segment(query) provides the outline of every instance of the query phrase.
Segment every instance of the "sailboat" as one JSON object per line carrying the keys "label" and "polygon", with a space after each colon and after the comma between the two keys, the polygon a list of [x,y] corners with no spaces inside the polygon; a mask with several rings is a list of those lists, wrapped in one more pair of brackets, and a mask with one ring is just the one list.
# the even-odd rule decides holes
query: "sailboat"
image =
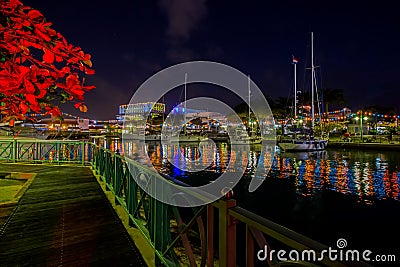
{"label": "sailboat", "polygon": [[[300,136],[296,134],[292,139],[285,139],[280,141],[279,145],[283,151],[318,151],[325,150],[328,143],[328,139],[321,136],[317,137],[314,136],[315,116],[314,98],[315,84],[315,73],[313,43],[314,39],[313,32],[311,32],[311,99],[311,127],[308,133]],[[296,95],[296,87],[295,85],[295,97]],[[296,98],[295,101],[296,104]]]}
{"label": "sailboat", "polygon": [[248,132],[247,134],[245,129],[241,128],[236,129],[235,133],[235,137],[230,139],[230,144],[244,144],[242,145],[250,144],[248,145],[257,144],[261,144],[262,142],[262,137],[255,134],[253,123],[251,123],[251,86],[250,88],[251,83],[250,76],[248,76],[248,102],[249,100],[248,107],[248,123],[247,123],[249,130],[249,135]]}
{"label": "sailboat", "polygon": [[184,106],[183,111],[184,117],[183,124],[184,122],[183,129],[183,134],[179,134],[170,136],[169,138],[165,138],[166,141],[173,142],[199,142],[204,141],[209,139],[208,136],[199,134],[197,133],[190,133],[190,135],[187,131],[187,109],[186,105],[187,87],[187,73],[185,73],[184,92]]}

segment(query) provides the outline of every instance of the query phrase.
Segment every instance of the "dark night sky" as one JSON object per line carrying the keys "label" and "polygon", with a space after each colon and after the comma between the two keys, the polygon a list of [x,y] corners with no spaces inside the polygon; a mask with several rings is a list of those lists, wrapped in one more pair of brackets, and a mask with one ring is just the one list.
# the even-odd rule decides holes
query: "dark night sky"
{"label": "dark night sky", "polygon": [[305,63],[309,63],[310,31],[314,32],[316,65],[322,66],[319,70],[322,88],[343,89],[349,106],[353,109],[375,104],[394,107],[400,114],[400,89],[399,84],[400,64],[400,17],[394,4],[385,4],[378,2],[360,4],[355,1],[288,1],[166,0],[142,1],[126,0],[115,1],[59,0],[22,1],[24,4],[38,9],[54,24],[53,28],[63,34],[69,42],[82,47],[84,51],[91,54],[96,74],[88,79],[98,87],[87,95],[88,113],[82,114],[67,107],[64,110],[76,115],[99,119],[114,119],[119,104],[128,103],[136,88],[149,77],[162,69],[181,62],[193,60],[210,60],[230,65],[251,76],[253,80],[265,94],[274,97],[288,97],[293,83],[291,59],[292,54],[299,58],[298,71],[298,87],[304,86]]}

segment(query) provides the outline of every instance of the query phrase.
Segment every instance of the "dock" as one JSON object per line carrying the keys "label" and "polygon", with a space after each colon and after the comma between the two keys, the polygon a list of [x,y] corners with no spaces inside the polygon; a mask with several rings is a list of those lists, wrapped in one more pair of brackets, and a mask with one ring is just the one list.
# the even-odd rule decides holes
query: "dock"
{"label": "dock", "polygon": [[371,150],[388,150],[399,151],[400,149],[400,144],[389,143],[365,142],[363,143],[357,142],[329,141],[327,147],[330,148],[339,148],[350,149]]}
{"label": "dock", "polygon": [[36,164],[6,163],[0,165],[0,172],[14,172],[37,173],[34,180],[16,205],[12,207],[0,205],[0,216],[4,218],[0,222],[0,266],[147,266],[137,248],[115,212],[89,167]]}

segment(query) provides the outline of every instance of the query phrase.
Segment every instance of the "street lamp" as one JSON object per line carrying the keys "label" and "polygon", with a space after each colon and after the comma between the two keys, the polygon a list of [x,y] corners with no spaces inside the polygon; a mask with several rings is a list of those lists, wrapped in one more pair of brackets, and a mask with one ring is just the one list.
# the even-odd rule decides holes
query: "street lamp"
{"label": "street lamp", "polygon": [[[360,121],[364,120],[365,122],[369,119],[368,118],[366,115],[365,117],[361,116],[362,118],[362,120]],[[361,128],[361,134],[363,131],[362,126]],[[361,122],[361,123],[362,123],[363,122]]]}
{"label": "street lamp", "polygon": [[368,118],[366,115],[364,118],[362,111],[360,113],[360,117],[355,117],[355,120],[358,121],[359,119],[360,123],[360,134],[361,142],[363,142],[363,121],[367,121],[368,119]]}
{"label": "street lamp", "polygon": [[358,117],[353,118],[358,122],[360,119],[360,137],[362,141],[362,119],[361,119]]}

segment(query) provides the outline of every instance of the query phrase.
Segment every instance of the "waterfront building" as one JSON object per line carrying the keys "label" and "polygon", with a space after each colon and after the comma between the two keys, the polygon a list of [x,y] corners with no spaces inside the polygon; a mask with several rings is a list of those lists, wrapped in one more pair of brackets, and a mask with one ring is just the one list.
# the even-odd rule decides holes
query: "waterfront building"
{"label": "waterfront building", "polygon": [[[165,112],[165,104],[156,102],[145,102],[141,103],[136,103],[124,104],[119,106],[119,113],[117,116],[117,121],[124,124],[124,128],[121,133],[129,134],[136,133],[140,126],[146,125],[147,130],[152,130],[153,126],[152,124],[147,123],[148,118],[155,120],[157,117],[164,116]],[[145,115],[148,114],[148,116]]]}
{"label": "waterfront building", "polygon": [[186,125],[188,131],[217,131],[226,130],[227,122],[227,117],[217,112],[213,112],[204,110],[191,109],[187,108],[185,113],[185,108],[180,106],[176,106],[171,110],[171,115],[175,116],[180,115],[185,116],[187,122]]}
{"label": "waterfront building", "polygon": [[150,112],[150,116],[153,117],[158,114],[164,114],[165,112],[165,104],[161,103],[153,102],[145,102],[143,103],[139,103],[131,104],[133,103],[128,104],[124,104],[119,106],[119,111],[117,116],[117,120],[122,121],[127,118],[128,115],[130,120],[139,120],[148,119],[143,117],[145,114]]}

